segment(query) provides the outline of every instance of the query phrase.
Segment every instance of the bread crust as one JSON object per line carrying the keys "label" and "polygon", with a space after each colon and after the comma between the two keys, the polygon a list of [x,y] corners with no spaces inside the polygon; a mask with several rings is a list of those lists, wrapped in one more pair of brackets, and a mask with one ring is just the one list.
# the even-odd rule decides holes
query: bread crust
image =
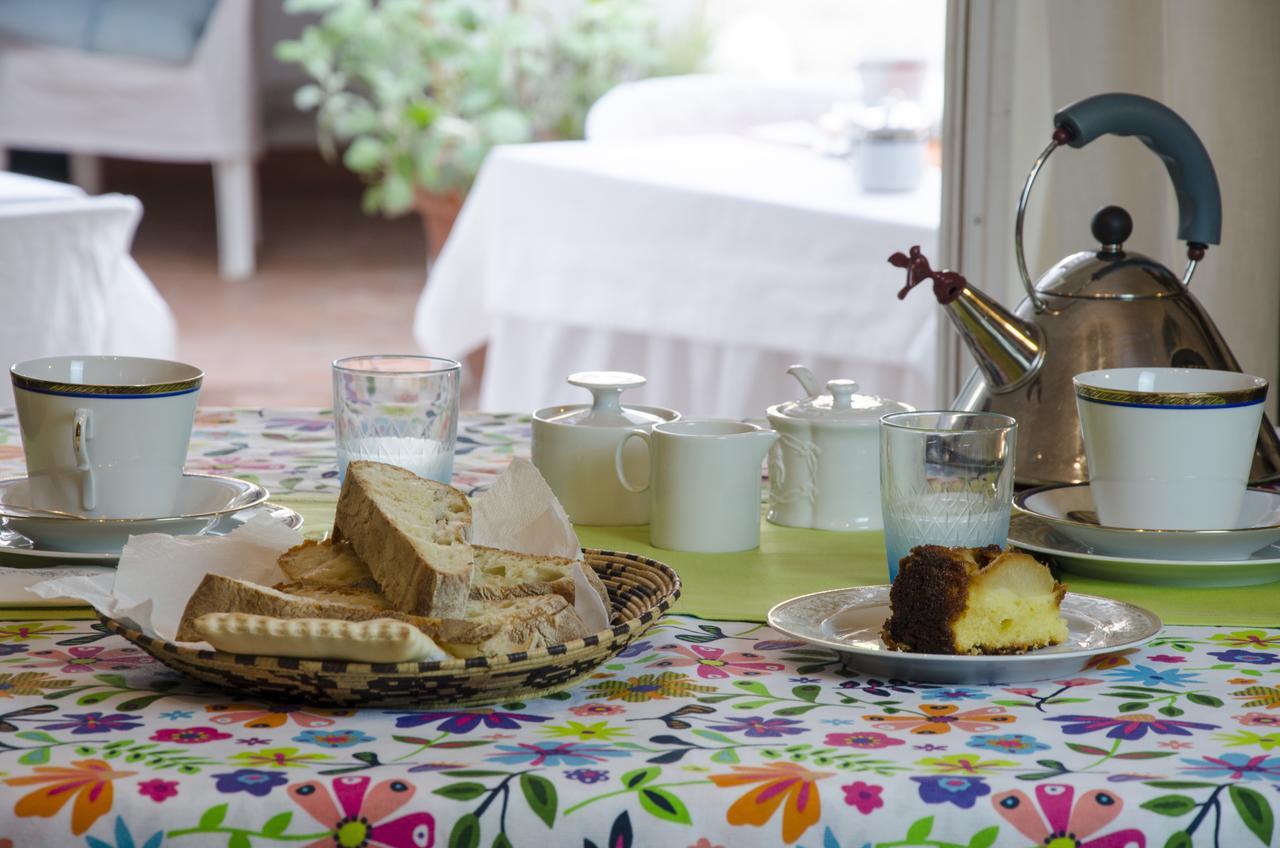
{"label": "bread crust", "polygon": [[360,621],[384,618],[411,619],[392,611],[327,600],[312,599],[289,594],[272,588],[216,574],[206,574],[193,593],[184,611],[175,638],[179,641],[202,641],[194,622],[204,614],[222,612],[236,612],[260,615],[276,618],[315,618]]}

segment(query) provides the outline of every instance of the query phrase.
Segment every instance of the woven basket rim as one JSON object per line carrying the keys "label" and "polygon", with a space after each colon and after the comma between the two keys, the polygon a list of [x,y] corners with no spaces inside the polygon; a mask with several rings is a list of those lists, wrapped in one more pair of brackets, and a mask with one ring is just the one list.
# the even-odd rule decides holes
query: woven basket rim
{"label": "woven basket rim", "polygon": [[511,666],[534,664],[540,661],[574,659],[580,652],[605,646],[635,631],[644,629],[672,608],[681,594],[682,584],[678,573],[668,564],[634,553],[599,549],[583,548],[584,556],[614,557],[657,569],[671,582],[670,588],[642,613],[618,624],[568,642],[502,655],[400,663],[374,663],[340,660],[307,659],[265,654],[247,654],[190,648],[171,641],[149,636],[120,620],[97,611],[98,619],[112,632],[151,651],[157,651],[196,665],[227,664],[262,667],[265,662],[279,665],[282,660],[302,672],[314,671],[332,674],[383,675],[390,673],[464,673],[481,670],[509,670]]}

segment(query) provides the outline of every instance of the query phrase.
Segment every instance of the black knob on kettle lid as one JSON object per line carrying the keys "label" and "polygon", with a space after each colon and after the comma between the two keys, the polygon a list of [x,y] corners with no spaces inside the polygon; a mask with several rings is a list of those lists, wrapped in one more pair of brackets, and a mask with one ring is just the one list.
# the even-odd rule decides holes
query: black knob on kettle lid
{"label": "black knob on kettle lid", "polygon": [[1120,246],[1128,239],[1132,232],[1133,222],[1128,212],[1120,206],[1111,205],[1099,209],[1092,218],[1091,225],[1091,231],[1094,238],[1104,246]]}

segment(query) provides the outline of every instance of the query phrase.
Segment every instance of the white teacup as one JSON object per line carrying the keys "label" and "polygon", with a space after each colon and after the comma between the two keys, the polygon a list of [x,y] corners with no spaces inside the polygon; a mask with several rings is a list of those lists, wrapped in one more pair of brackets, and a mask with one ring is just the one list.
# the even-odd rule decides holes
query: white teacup
{"label": "white teacup", "polygon": [[[731,420],[691,419],[657,424],[649,431],[631,429],[615,451],[616,474],[624,487],[633,492],[650,491],[650,541],[655,547],[694,552],[733,552],[758,548],[761,506],[761,471],[765,454],[777,439],[778,433],[750,424]],[[640,438],[649,444],[650,476],[647,485],[637,485],[628,479],[624,465],[626,447],[631,438]]]}
{"label": "white teacup", "polygon": [[1088,462],[1091,490],[1100,522],[1107,526],[1143,529],[1232,529],[1238,524],[1258,436],[1268,384],[1264,378],[1228,371],[1155,367],[1108,369],[1083,373],[1073,378]]}
{"label": "white teacup", "polygon": [[190,365],[158,359],[109,356],[60,356],[20,362],[10,367],[18,418],[26,458],[32,507],[62,511],[98,518],[152,518],[172,515],[190,440],[203,372]]}

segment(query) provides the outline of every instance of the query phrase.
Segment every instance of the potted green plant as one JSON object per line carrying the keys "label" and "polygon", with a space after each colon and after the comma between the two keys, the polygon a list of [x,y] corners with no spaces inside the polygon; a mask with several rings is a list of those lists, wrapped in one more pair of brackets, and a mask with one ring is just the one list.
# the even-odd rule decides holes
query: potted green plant
{"label": "potted green plant", "polygon": [[663,47],[655,15],[642,0],[583,0],[570,16],[556,15],[538,0],[288,0],[289,12],[321,12],[320,21],[305,28],[299,38],[277,44],[276,57],[300,65],[313,80],[294,94],[297,108],[316,111],[321,150],[367,180],[364,209],[395,216],[416,207],[426,225],[429,252],[433,258],[442,246],[463,199],[489,150],[496,145],[538,140],[580,138],[586,112],[595,99],[620,81],[690,69],[699,51],[684,49],[676,62]]}

